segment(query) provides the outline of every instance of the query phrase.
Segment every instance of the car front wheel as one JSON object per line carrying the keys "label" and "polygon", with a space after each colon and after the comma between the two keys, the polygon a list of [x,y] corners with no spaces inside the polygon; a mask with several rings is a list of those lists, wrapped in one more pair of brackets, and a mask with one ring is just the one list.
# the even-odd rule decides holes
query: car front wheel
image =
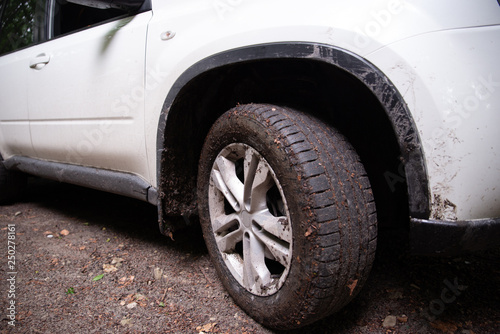
{"label": "car front wheel", "polygon": [[369,181],[356,153],[343,136],[333,128],[315,118],[295,110],[269,105],[241,105],[227,112],[216,121],[206,139],[199,164],[198,187],[199,210],[204,237],[210,254],[222,282],[233,298],[248,314],[266,326],[277,329],[289,329],[303,326],[340,309],[357,294],[367,277],[374,258],[376,239],[376,212]]}

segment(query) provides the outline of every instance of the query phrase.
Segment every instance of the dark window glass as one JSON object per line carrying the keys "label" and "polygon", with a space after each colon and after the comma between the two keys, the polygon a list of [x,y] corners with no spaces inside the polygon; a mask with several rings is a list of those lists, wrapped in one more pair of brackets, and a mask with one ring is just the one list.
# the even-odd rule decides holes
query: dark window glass
{"label": "dark window glass", "polygon": [[40,0],[26,0],[22,1],[16,0],[5,0],[0,9],[1,16],[0,27],[0,54],[3,54],[31,45],[36,42],[35,37],[37,29],[35,25],[36,7]]}
{"label": "dark window glass", "polygon": [[116,9],[100,9],[69,2],[62,0],[57,0],[54,18],[53,35],[55,37],[102,23],[128,14],[127,12]]}

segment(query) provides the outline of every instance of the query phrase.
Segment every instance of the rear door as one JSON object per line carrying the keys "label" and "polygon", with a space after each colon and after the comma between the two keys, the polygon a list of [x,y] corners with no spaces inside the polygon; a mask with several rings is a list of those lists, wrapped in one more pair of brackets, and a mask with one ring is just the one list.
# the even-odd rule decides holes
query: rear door
{"label": "rear door", "polygon": [[115,9],[104,10],[73,3],[52,0],[47,28],[48,41],[32,48],[30,55],[32,67],[27,75],[28,105],[33,146],[38,157],[42,159],[135,173],[148,178],[144,131],[144,67],[147,26],[151,16],[151,10],[133,16]]}

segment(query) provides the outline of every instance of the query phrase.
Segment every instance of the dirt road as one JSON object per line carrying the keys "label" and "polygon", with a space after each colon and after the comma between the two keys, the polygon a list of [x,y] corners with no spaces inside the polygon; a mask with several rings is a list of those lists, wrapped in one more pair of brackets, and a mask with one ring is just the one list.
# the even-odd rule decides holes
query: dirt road
{"label": "dirt road", "polygon": [[[148,204],[122,197],[50,181],[33,180],[22,202],[0,207],[0,245],[3,254],[0,266],[0,333],[273,333],[255,322],[238,308],[219,283],[198,230],[192,229],[177,233],[173,241],[159,233],[156,221],[156,208]],[[404,239],[399,233],[382,231],[376,260],[370,279],[359,297],[342,311],[318,323],[292,333],[500,333],[500,250],[449,259],[420,258],[408,256]],[[8,262],[8,255],[14,256],[15,262]],[[8,248],[9,240],[15,248]],[[10,318],[15,312],[15,322]]]}

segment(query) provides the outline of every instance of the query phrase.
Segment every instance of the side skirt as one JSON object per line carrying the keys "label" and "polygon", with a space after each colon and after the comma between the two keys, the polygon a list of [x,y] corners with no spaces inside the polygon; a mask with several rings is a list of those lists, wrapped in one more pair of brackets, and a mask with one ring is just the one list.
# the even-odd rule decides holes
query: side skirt
{"label": "side skirt", "polygon": [[3,162],[6,168],[10,170],[15,170],[40,177],[81,186],[125,196],[148,202],[154,205],[158,204],[157,190],[139,176],[129,173],[76,165],[48,161],[19,156],[15,156],[8,159]]}

